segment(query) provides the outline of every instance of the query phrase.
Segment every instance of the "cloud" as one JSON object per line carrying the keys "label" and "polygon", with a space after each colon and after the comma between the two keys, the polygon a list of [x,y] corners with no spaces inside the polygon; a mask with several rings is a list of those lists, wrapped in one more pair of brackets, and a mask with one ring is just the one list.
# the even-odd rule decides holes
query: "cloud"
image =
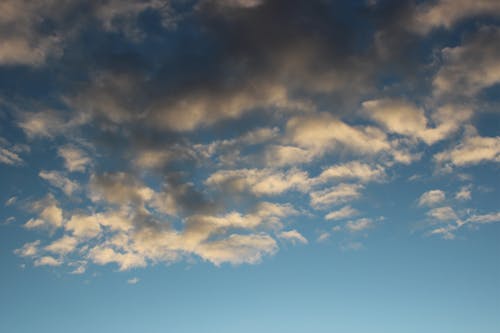
{"label": "cloud", "polygon": [[63,262],[59,259],[57,259],[51,256],[45,256],[38,258],[34,261],[34,265],[37,266],[61,266]]}
{"label": "cloud", "polygon": [[134,278],[128,279],[127,282],[129,284],[133,284],[131,285],[137,284],[140,280],[139,278],[135,277]]}
{"label": "cloud", "polygon": [[120,271],[124,271],[133,268],[140,267],[144,267],[147,265],[145,259],[142,255],[136,253],[130,252],[120,253],[109,247],[101,246],[96,246],[89,251],[89,259],[95,263],[99,265],[105,265],[111,263],[116,263],[119,267]]}
{"label": "cloud", "polygon": [[11,197],[6,201],[4,205],[7,206],[5,207],[11,206],[15,204],[17,200],[17,196],[13,196]]}
{"label": "cloud", "polygon": [[457,23],[468,18],[480,16],[500,17],[500,4],[495,0],[482,0],[478,1],[462,0],[440,0],[435,2],[424,2],[417,6],[413,19],[411,29],[422,34],[427,34],[433,29],[442,27],[448,29],[452,28]]}
{"label": "cloud", "polygon": [[301,171],[296,169],[292,169],[286,172],[282,172],[271,169],[241,169],[237,170],[224,170],[218,171],[209,176],[205,182],[208,186],[216,186],[232,192],[239,192],[248,191],[258,196],[267,195],[277,195],[290,190],[306,191],[310,186],[310,180],[307,172]]}
{"label": "cloud", "polygon": [[66,235],[61,238],[53,242],[45,247],[45,251],[46,250],[53,253],[61,255],[65,255],[74,251],[76,248],[78,244],[78,240],[76,238],[69,236]]}
{"label": "cloud", "polygon": [[325,182],[332,179],[345,179],[358,180],[362,182],[378,181],[379,182],[385,179],[386,175],[383,167],[379,165],[373,167],[368,164],[362,163],[358,161],[354,161],[343,164],[339,164],[331,166],[322,171],[320,175],[316,178],[318,182]]}
{"label": "cloud", "polygon": [[37,256],[39,250],[39,246],[41,242],[40,240],[36,240],[36,241],[24,244],[22,248],[18,249],[15,250],[14,253],[22,257],[33,257]]}
{"label": "cloud", "polygon": [[19,165],[23,164],[23,159],[16,153],[9,150],[5,148],[0,147],[0,163],[3,163],[9,165]]}
{"label": "cloud", "polygon": [[350,206],[345,206],[340,209],[329,213],[325,216],[326,221],[327,220],[339,220],[348,218],[356,215],[360,213],[355,209]]}
{"label": "cloud", "polygon": [[470,187],[466,186],[464,186],[460,188],[460,189],[455,195],[455,199],[463,201],[470,200],[471,198],[471,192]]}
{"label": "cloud", "polygon": [[292,229],[294,230],[284,231],[280,232],[278,235],[279,238],[289,241],[294,244],[297,243],[307,244],[308,242],[306,238],[297,231],[298,230]]}
{"label": "cloud", "polygon": [[466,219],[465,222],[468,223],[475,223],[484,224],[500,222],[500,212],[496,212],[498,213],[493,213],[478,215],[473,215]]}
{"label": "cloud", "polygon": [[48,196],[48,197],[42,200],[34,202],[31,207],[32,210],[38,212],[38,218],[31,218],[28,222],[24,224],[24,227],[28,229],[43,228],[43,227],[54,228],[56,229],[62,227],[64,220],[63,215],[63,211],[60,207],[58,202],[52,196]]}
{"label": "cloud", "polygon": [[462,141],[452,148],[436,154],[434,158],[437,163],[442,164],[450,163],[452,165],[461,167],[473,165],[485,162],[500,162],[500,137],[483,137],[476,134],[468,134]]}
{"label": "cloud", "polygon": [[[84,1],[44,0],[39,1],[19,0],[4,0],[0,5],[0,36],[3,42],[0,48],[0,65],[20,65],[41,66],[51,58],[57,58],[61,56],[66,45],[85,27],[85,23],[99,23],[104,31],[121,32],[133,39],[140,38],[140,32],[136,24],[137,15],[148,9],[156,9],[162,16],[162,20],[165,26],[173,24],[174,20],[168,6],[168,1],[156,0],[139,1],[141,0],[110,1],[90,3]],[[50,26],[43,29],[40,25],[44,22],[51,22]],[[68,19],[72,17],[71,24]]]}
{"label": "cloud", "polygon": [[354,221],[350,221],[345,224],[345,227],[348,231],[353,232],[360,232],[368,229],[373,227],[374,223],[371,219],[367,218],[362,218]]}
{"label": "cloud", "polygon": [[429,127],[429,123],[424,110],[411,103],[403,100],[389,99],[380,99],[363,102],[363,107],[365,110],[366,114],[390,132],[421,140],[430,145],[444,139],[452,133],[458,130],[459,126],[470,118],[472,114],[471,110],[463,107],[448,105],[439,108],[430,117],[437,126],[433,128]]}
{"label": "cloud", "polygon": [[45,180],[51,185],[62,190],[66,195],[71,196],[75,191],[79,190],[79,185],[75,182],[67,178],[62,172],[56,171],[46,171],[42,170],[39,174],[40,177]]}
{"label": "cloud", "polygon": [[444,206],[446,207],[441,207],[435,208],[431,210],[427,213],[428,216],[441,221],[455,220],[459,218],[458,217],[453,209],[454,208],[452,208],[448,206]]}
{"label": "cloud", "polygon": [[418,202],[419,206],[432,206],[445,200],[446,196],[444,192],[441,190],[431,190],[426,192],[421,195]]}
{"label": "cloud", "polygon": [[[433,80],[433,85],[435,89],[435,93],[439,95],[448,94],[462,94],[466,96],[473,96],[483,89],[494,85],[500,82],[500,47],[497,46],[500,41],[500,30],[498,27],[484,26],[478,30],[478,32],[467,39],[460,46],[444,48],[441,52],[443,60],[443,64]],[[496,1],[497,8],[500,16],[500,7]]]}
{"label": "cloud", "polygon": [[263,234],[258,234],[242,235],[234,234],[225,239],[215,241],[200,245],[197,249],[197,254],[204,259],[211,262],[217,266],[221,265],[222,263],[227,262],[236,265],[244,263],[254,264],[260,262],[264,255],[273,255],[277,250],[277,245],[275,240],[270,236]]}
{"label": "cloud", "polygon": [[77,171],[82,172],[86,170],[88,166],[91,162],[91,160],[84,151],[72,145],[66,145],[58,148],[58,155],[63,158],[66,169],[71,172]]}
{"label": "cloud", "polygon": [[323,190],[311,192],[310,195],[311,201],[311,205],[315,208],[321,208],[329,206],[343,203],[354,200],[361,196],[360,190],[364,187],[362,185],[358,184],[341,183],[341,184]]}
{"label": "cloud", "polygon": [[366,126],[353,127],[335,118],[329,114],[323,113],[311,115],[294,117],[287,122],[287,135],[291,142],[304,149],[311,150],[317,154],[321,154],[325,152],[336,148],[343,147],[356,153],[369,154],[374,154],[391,148],[386,136],[382,131],[374,127]]}

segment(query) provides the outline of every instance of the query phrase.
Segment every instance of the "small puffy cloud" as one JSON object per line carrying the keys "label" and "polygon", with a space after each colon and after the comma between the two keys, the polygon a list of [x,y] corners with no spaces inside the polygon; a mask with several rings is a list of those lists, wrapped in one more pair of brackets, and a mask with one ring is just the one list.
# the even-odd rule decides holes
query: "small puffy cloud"
{"label": "small puffy cloud", "polygon": [[[473,37],[465,41],[462,45],[455,47],[447,47],[442,50],[443,65],[436,75],[433,82],[435,93],[439,95],[446,94],[463,94],[466,96],[473,96],[483,89],[494,85],[500,83],[500,47],[498,46],[500,42],[500,27],[481,27]],[[497,1],[497,6],[500,8]]]}
{"label": "small puffy cloud", "polygon": [[134,278],[128,279],[127,282],[129,284],[133,284],[131,285],[137,284],[140,280],[139,278],[135,277]]}
{"label": "small puffy cloud", "polygon": [[74,251],[76,248],[78,244],[78,240],[76,238],[69,236],[66,235],[62,237],[61,238],[54,241],[50,244],[45,247],[45,251],[46,250],[53,253],[61,255],[65,255]]}
{"label": "small puffy cloud", "polygon": [[58,202],[51,196],[49,196],[42,200],[33,203],[31,209],[38,212],[38,217],[30,219],[27,223],[24,224],[24,227],[28,229],[41,228],[41,227],[58,228],[62,227],[64,221],[63,216],[63,211],[60,207]]}
{"label": "small puffy cloud", "polygon": [[278,234],[279,239],[280,238],[286,240],[294,244],[297,243],[307,244],[308,242],[306,238],[296,230],[294,229],[295,230],[283,231]]}
{"label": "small puffy cloud", "polygon": [[463,201],[470,200],[472,196],[471,193],[470,187],[468,186],[463,186],[465,187],[461,187],[459,191],[455,194],[455,199]]}
{"label": "small puffy cloud", "polygon": [[97,237],[101,232],[101,226],[99,222],[99,216],[93,215],[86,215],[74,214],[68,221],[65,225],[66,230],[72,233],[72,235],[78,238],[84,238],[84,239]]}
{"label": "small puffy cloud", "polygon": [[345,225],[346,230],[347,230],[351,232],[361,232],[373,227],[374,223],[372,219],[366,218],[362,218],[357,220],[347,222]]}
{"label": "small puffy cloud", "polygon": [[119,267],[120,271],[128,270],[129,269],[139,267],[146,267],[146,262],[145,257],[137,253],[131,252],[116,252],[113,248],[102,245],[92,248],[89,252],[89,259],[95,263],[99,265],[106,265],[112,263],[116,263]]}
{"label": "small puffy cloud", "polygon": [[350,206],[345,206],[340,209],[329,213],[325,216],[326,221],[327,220],[339,220],[348,218],[356,215],[360,213],[355,209]]}
{"label": "small puffy cloud", "polygon": [[416,11],[410,23],[410,29],[421,34],[427,34],[433,29],[442,27],[448,29],[452,28],[455,24],[465,19],[477,16],[485,16],[500,17],[500,3],[495,0],[479,0],[475,1],[465,0],[440,0],[431,2],[423,2],[416,7]]}
{"label": "small puffy cloud", "polygon": [[78,171],[83,173],[91,162],[91,160],[84,151],[72,145],[66,145],[58,148],[58,155],[63,158],[66,169],[71,172]]}
{"label": "small puffy cloud", "polygon": [[477,215],[473,215],[466,219],[465,223],[475,223],[482,224],[495,223],[500,222],[500,212],[496,212],[498,213],[481,214]]}
{"label": "small puffy cloud", "polygon": [[20,113],[18,117],[19,117],[17,124],[25,133],[30,138],[52,138],[58,135],[64,134],[77,127],[84,124],[89,120],[88,115],[82,113],[75,115],[75,117],[70,119],[66,119],[59,113],[53,110],[44,110],[46,111]]}
{"label": "small puffy cloud", "polygon": [[347,124],[327,113],[320,113],[303,116],[292,117],[288,122],[286,128],[287,136],[292,143],[304,149],[308,149],[316,154],[320,154],[340,147],[356,153],[369,154],[374,154],[386,150],[390,150],[391,146],[387,139],[386,134],[377,128],[369,126],[352,126]]}
{"label": "small puffy cloud", "polygon": [[267,234],[252,234],[246,235],[232,234],[227,238],[199,245],[196,249],[196,253],[202,258],[218,266],[225,262],[230,263],[234,265],[246,263],[251,264],[255,264],[260,262],[263,256],[274,254],[278,248],[275,240]]}
{"label": "small puffy cloud", "polygon": [[57,259],[51,256],[41,256],[43,257],[38,258],[34,261],[34,265],[37,266],[59,266],[63,264],[63,261],[59,259]]}
{"label": "small puffy cloud", "polygon": [[104,200],[110,203],[124,205],[130,203],[142,204],[153,199],[156,191],[142,184],[132,176],[124,172],[119,172],[117,173],[112,173],[96,174],[92,175],[90,181],[91,197],[93,201]]}
{"label": "small puffy cloud", "polygon": [[332,179],[349,179],[358,180],[362,182],[378,181],[382,181],[386,177],[385,172],[383,167],[379,165],[373,166],[357,161],[354,161],[343,164],[340,164],[331,166],[327,168],[315,179],[319,182],[325,182]]}
{"label": "small puffy cloud", "polygon": [[19,165],[23,164],[23,160],[17,153],[10,150],[6,148],[0,147],[0,163],[6,164],[9,165]]}
{"label": "small puffy cloud", "polygon": [[36,241],[24,244],[21,248],[15,250],[14,253],[22,257],[36,257],[39,251],[39,246],[41,242],[40,240],[36,240]]}
{"label": "small puffy cloud", "polygon": [[362,185],[358,184],[341,183],[341,184],[323,190],[311,192],[310,195],[311,206],[318,208],[338,204],[357,199],[362,195],[360,191],[363,187]]}
{"label": "small puffy cloud", "polygon": [[286,172],[282,172],[271,169],[240,169],[236,170],[224,170],[218,171],[209,176],[205,183],[211,186],[216,186],[234,192],[240,192],[247,191],[259,196],[262,195],[277,195],[290,190],[306,191],[310,186],[310,180],[307,172],[301,171],[296,169],[292,169]]}
{"label": "small puffy cloud", "polygon": [[466,108],[450,105],[446,105],[438,108],[436,112],[431,115],[431,119],[435,123],[436,127],[430,127],[424,110],[409,102],[403,100],[393,99],[381,99],[377,100],[366,101],[362,104],[366,114],[371,118],[384,127],[387,131],[410,137],[416,139],[421,140],[429,145],[444,139],[452,133],[458,130],[459,126],[470,118],[472,114],[471,110]]}
{"label": "small puffy cloud", "polygon": [[318,237],[316,241],[320,243],[323,242],[327,241],[330,237],[331,236],[329,232],[322,232]]}
{"label": "small puffy cloud", "polygon": [[450,163],[455,166],[466,166],[478,164],[484,162],[500,162],[500,137],[484,137],[473,134],[472,135],[468,135],[457,145],[449,150],[438,153],[434,156],[435,161],[440,164]]}
{"label": "small puffy cloud", "polygon": [[441,190],[431,190],[426,192],[421,195],[418,202],[419,206],[432,206],[445,200],[446,196],[445,194],[446,193]]}
{"label": "small puffy cloud", "polygon": [[15,196],[10,197],[5,203],[5,206],[11,206],[16,203],[17,199],[17,197]]}
{"label": "small puffy cloud", "polygon": [[458,217],[452,207],[446,206],[444,207],[440,207],[432,209],[428,212],[427,213],[428,216],[435,219],[442,221],[456,220]]}
{"label": "small puffy cloud", "polygon": [[40,177],[45,180],[51,185],[62,190],[66,195],[70,196],[79,189],[79,185],[75,182],[67,178],[62,172],[54,171],[48,171],[42,170],[39,174]]}

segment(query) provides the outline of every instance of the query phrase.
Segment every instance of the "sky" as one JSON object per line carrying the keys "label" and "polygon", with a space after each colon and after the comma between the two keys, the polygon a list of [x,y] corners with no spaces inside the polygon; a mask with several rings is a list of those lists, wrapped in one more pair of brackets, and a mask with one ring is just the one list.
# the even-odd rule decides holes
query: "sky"
{"label": "sky", "polygon": [[500,2],[496,0],[359,0],[345,1],[311,0],[2,0],[0,10],[0,332],[108,332],[215,332],[472,333],[499,333],[500,326]]}

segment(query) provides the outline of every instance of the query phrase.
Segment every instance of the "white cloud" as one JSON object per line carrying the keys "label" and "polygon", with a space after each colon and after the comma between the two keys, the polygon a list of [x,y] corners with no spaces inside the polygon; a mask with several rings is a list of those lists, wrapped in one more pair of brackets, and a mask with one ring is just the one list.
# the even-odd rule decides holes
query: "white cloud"
{"label": "white cloud", "polygon": [[17,199],[17,197],[15,196],[10,197],[5,203],[5,206],[11,206],[16,203]]}
{"label": "white cloud", "polygon": [[[450,94],[462,94],[466,96],[472,96],[484,89],[500,82],[500,47],[498,47],[500,40],[500,28],[484,26],[480,28],[478,32],[459,46],[445,48],[441,51],[443,60],[443,65],[434,78],[433,84],[437,95]],[[500,8],[497,1],[497,6]]]}
{"label": "white cloud", "polygon": [[421,195],[418,202],[419,206],[432,206],[445,200],[446,196],[445,194],[446,193],[441,190],[431,190],[426,192]]}
{"label": "white cloud", "polygon": [[66,195],[70,196],[79,189],[79,185],[75,182],[67,178],[62,172],[54,171],[46,171],[42,170],[39,174],[40,177],[45,180],[51,185],[62,190]]}
{"label": "white cloud", "polygon": [[353,232],[360,232],[368,229],[373,227],[374,224],[372,220],[367,218],[364,218],[353,221],[350,221],[346,223],[345,227],[348,231]]}
{"label": "white cloud", "polygon": [[496,0],[439,0],[434,2],[424,2],[417,6],[415,14],[410,23],[410,29],[421,34],[427,34],[433,29],[442,27],[448,29],[452,28],[455,24],[467,18],[486,15],[496,17],[500,17],[500,3]]}
{"label": "white cloud", "polygon": [[65,255],[74,251],[76,248],[78,244],[78,240],[76,238],[69,236],[66,235],[62,237],[61,238],[54,241],[50,244],[45,247],[45,251],[46,250],[53,253],[61,255]]}
{"label": "white cloud", "polygon": [[231,191],[238,192],[248,191],[256,195],[277,195],[290,190],[306,191],[310,185],[310,180],[307,172],[301,171],[296,169],[292,169],[286,172],[282,172],[271,169],[240,169],[238,170],[224,170],[218,171],[209,176],[205,183],[211,186],[217,186]]}
{"label": "white cloud", "polygon": [[307,244],[308,242],[306,238],[296,230],[294,229],[295,230],[283,231],[278,234],[279,239],[280,238],[289,241],[294,244],[297,243]]}
{"label": "white cloud", "polygon": [[450,163],[456,166],[465,166],[478,164],[482,162],[500,162],[500,137],[483,137],[474,134],[470,135],[466,135],[462,142],[457,145],[452,149],[438,153],[434,157],[435,161],[441,164],[446,163]]}
{"label": "white cloud", "polygon": [[39,250],[39,246],[41,242],[39,239],[35,241],[24,244],[22,248],[18,249],[15,250],[14,253],[20,256],[25,257],[33,257],[37,256]]}
{"label": "white cloud", "polygon": [[339,220],[348,218],[356,215],[360,213],[355,209],[350,206],[344,206],[339,210],[333,211],[327,214],[325,217],[326,220]]}
{"label": "white cloud", "polygon": [[444,206],[446,207],[441,207],[435,208],[431,210],[427,213],[428,216],[441,221],[445,221],[454,220],[458,219],[458,217],[453,209],[454,208],[452,208],[448,206]]}
{"label": "white cloud", "polygon": [[60,228],[63,224],[63,212],[58,203],[51,195],[45,199],[38,201],[33,204],[31,208],[39,214],[37,218],[33,218],[23,225],[25,228],[30,229],[45,227],[52,228]]}
{"label": "white cloud", "polygon": [[1,163],[9,165],[19,165],[23,164],[23,159],[16,153],[5,148],[1,147],[0,148],[0,163]]}
{"label": "white cloud", "polygon": [[455,198],[455,199],[463,201],[470,200],[471,198],[471,191],[469,186],[464,186],[460,188],[460,190],[456,193]]}
{"label": "white cloud", "polygon": [[316,208],[320,208],[326,206],[338,204],[353,200],[359,198],[361,195],[360,190],[364,187],[359,184],[354,184],[342,183],[340,184],[324,190],[316,191],[310,193],[311,202],[311,206]]}
{"label": "white cloud", "polygon": [[291,118],[287,123],[287,135],[290,141],[300,147],[311,151],[316,155],[339,148],[344,148],[356,153],[373,154],[386,150],[390,150],[391,146],[387,139],[386,134],[377,128],[369,126],[351,126],[341,121],[326,113],[321,113]]}
{"label": "white cloud", "polygon": [[458,130],[459,126],[470,118],[473,112],[470,109],[462,107],[450,105],[446,105],[439,108],[431,115],[431,118],[436,125],[435,127],[430,127],[424,110],[411,103],[403,100],[391,99],[381,99],[377,100],[366,101],[362,104],[366,114],[371,118],[384,127],[387,131],[398,134],[421,140],[430,145],[442,140],[454,132]]}
{"label": "white cloud", "polygon": [[128,279],[127,282],[129,284],[137,284],[140,280],[139,278],[135,277],[134,278]]}
{"label": "white cloud", "polygon": [[354,161],[343,164],[339,164],[331,166],[327,168],[315,179],[319,182],[325,182],[332,179],[349,179],[358,180],[364,182],[377,181],[381,181],[385,179],[386,175],[383,167],[379,165],[373,167],[368,164],[362,163],[358,161]]}
{"label": "white cloud", "polygon": [[37,266],[59,266],[63,264],[62,260],[54,258],[55,257],[49,256],[44,256],[39,258],[38,258],[34,261],[34,265]]}
{"label": "white cloud", "polygon": [[83,173],[91,162],[91,160],[84,151],[72,145],[66,145],[58,148],[58,155],[64,159],[64,163],[67,170],[71,172],[78,171]]}
{"label": "white cloud", "polygon": [[105,265],[110,263],[114,263],[118,264],[120,271],[124,271],[132,268],[141,267],[145,267],[147,264],[145,258],[141,255],[137,253],[131,252],[116,252],[113,248],[99,245],[89,250],[89,259],[95,263],[99,265]]}
{"label": "white cloud", "polygon": [[264,255],[273,255],[277,250],[277,245],[275,240],[267,234],[258,234],[242,235],[234,234],[224,239],[202,244],[197,247],[196,252],[202,258],[209,261],[218,266],[225,262],[227,262],[235,265],[245,263],[254,264],[259,263]]}

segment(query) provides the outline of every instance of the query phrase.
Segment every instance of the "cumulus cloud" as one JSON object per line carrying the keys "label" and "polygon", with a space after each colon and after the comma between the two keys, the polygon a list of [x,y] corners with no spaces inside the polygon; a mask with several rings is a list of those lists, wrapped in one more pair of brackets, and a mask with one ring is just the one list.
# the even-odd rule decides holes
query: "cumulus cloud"
{"label": "cumulus cloud", "polygon": [[297,243],[307,244],[308,243],[307,239],[296,230],[294,229],[295,230],[283,231],[278,234],[279,239],[280,238],[286,240],[294,244]]}
{"label": "cumulus cloud", "polygon": [[440,207],[431,209],[427,214],[428,216],[438,220],[445,221],[458,219],[458,217],[452,207],[446,206],[444,207]]}
{"label": "cumulus cloud", "polygon": [[360,197],[361,193],[360,191],[363,187],[362,185],[358,184],[341,183],[341,184],[323,190],[315,191],[310,193],[311,205],[316,208],[321,208],[329,206],[343,203],[354,200]]}
{"label": "cumulus cloud", "polygon": [[388,131],[421,140],[428,144],[432,144],[444,139],[452,133],[458,130],[459,126],[470,118],[472,114],[471,110],[463,107],[448,105],[438,108],[431,116],[432,121],[437,125],[433,128],[429,126],[429,122],[423,109],[413,104],[403,100],[387,99],[364,101],[363,106],[367,114],[378,123],[385,127]]}
{"label": "cumulus cloud", "polygon": [[91,160],[84,151],[72,145],[66,145],[58,148],[58,155],[64,160],[64,164],[67,170],[71,172],[77,171],[81,172],[85,171],[91,162]]}
{"label": "cumulus cloud", "polygon": [[59,266],[63,264],[62,260],[54,258],[55,257],[49,256],[43,256],[39,258],[38,258],[34,261],[34,265],[37,266]]}
{"label": "cumulus cloud", "polygon": [[310,187],[311,183],[307,172],[301,171],[296,169],[292,169],[286,172],[282,172],[271,169],[241,169],[237,170],[224,170],[218,171],[208,177],[205,183],[210,186],[217,186],[223,189],[236,192],[248,191],[257,195],[277,195],[289,190],[294,190],[305,191]]}
{"label": "cumulus cloud", "polygon": [[463,201],[470,200],[472,196],[471,191],[469,186],[463,186],[465,187],[461,187],[459,191],[455,194],[455,199]]}
{"label": "cumulus cloud", "polygon": [[41,242],[40,240],[36,240],[36,241],[24,244],[20,249],[16,249],[14,252],[18,255],[24,257],[33,257],[37,255],[38,253],[39,248],[38,248]]}
{"label": "cumulus cloud", "polygon": [[452,28],[457,23],[465,19],[477,16],[483,16],[500,17],[500,4],[495,0],[480,0],[476,1],[464,0],[440,0],[433,2],[424,2],[417,6],[414,16],[411,23],[411,29],[419,33],[424,34],[428,33],[433,29],[442,27],[448,29]]}
{"label": "cumulus cloud", "polygon": [[367,218],[364,218],[356,220],[347,222],[344,227],[349,231],[352,232],[359,232],[364,231],[374,226],[374,222],[371,219]]}
{"label": "cumulus cloud", "polygon": [[[454,47],[447,47],[442,50],[443,65],[438,72],[433,80],[433,84],[438,95],[447,94],[463,94],[467,96],[473,96],[483,89],[496,84],[500,82],[500,47],[497,46],[500,40],[500,30],[498,27],[484,26],[474,35],[464,41],[462,45]],[[497,10],[500,11],[500,7],[496,1]]]}
{"label": "cumulus cloud", "polygon": [[325,216],[326,221],[327,220],[339,220],[348,218],[356,215],[360,213],[355,209],[350,206],[345,206],[340,209],[329,213]]}
{"label": "cumulus cloud", "polygon": [[473,165],[485,162],[500,162],[500,137],[483,137],[476,134],[468,135],[459,143],[454,147],[436,154],[434,157],[435,161],[440,164],[449,164],[460,167]]}
{"label": "cumulus cloud", "polygon": [[45,180],[51,185],[62,190],[66,195],[70,196],[79,189],[79,185],[75,182],[67,178],[62,172],[54,171],[44,171],[44,170],[39,173],[40,177]]}
{"label": "cumulus cloud", "polygon": [[426,192],[421,195],[418,202],[419,206],[432,206],[445,200],[446,196],[444,191],[440,190],[431,190]]}

